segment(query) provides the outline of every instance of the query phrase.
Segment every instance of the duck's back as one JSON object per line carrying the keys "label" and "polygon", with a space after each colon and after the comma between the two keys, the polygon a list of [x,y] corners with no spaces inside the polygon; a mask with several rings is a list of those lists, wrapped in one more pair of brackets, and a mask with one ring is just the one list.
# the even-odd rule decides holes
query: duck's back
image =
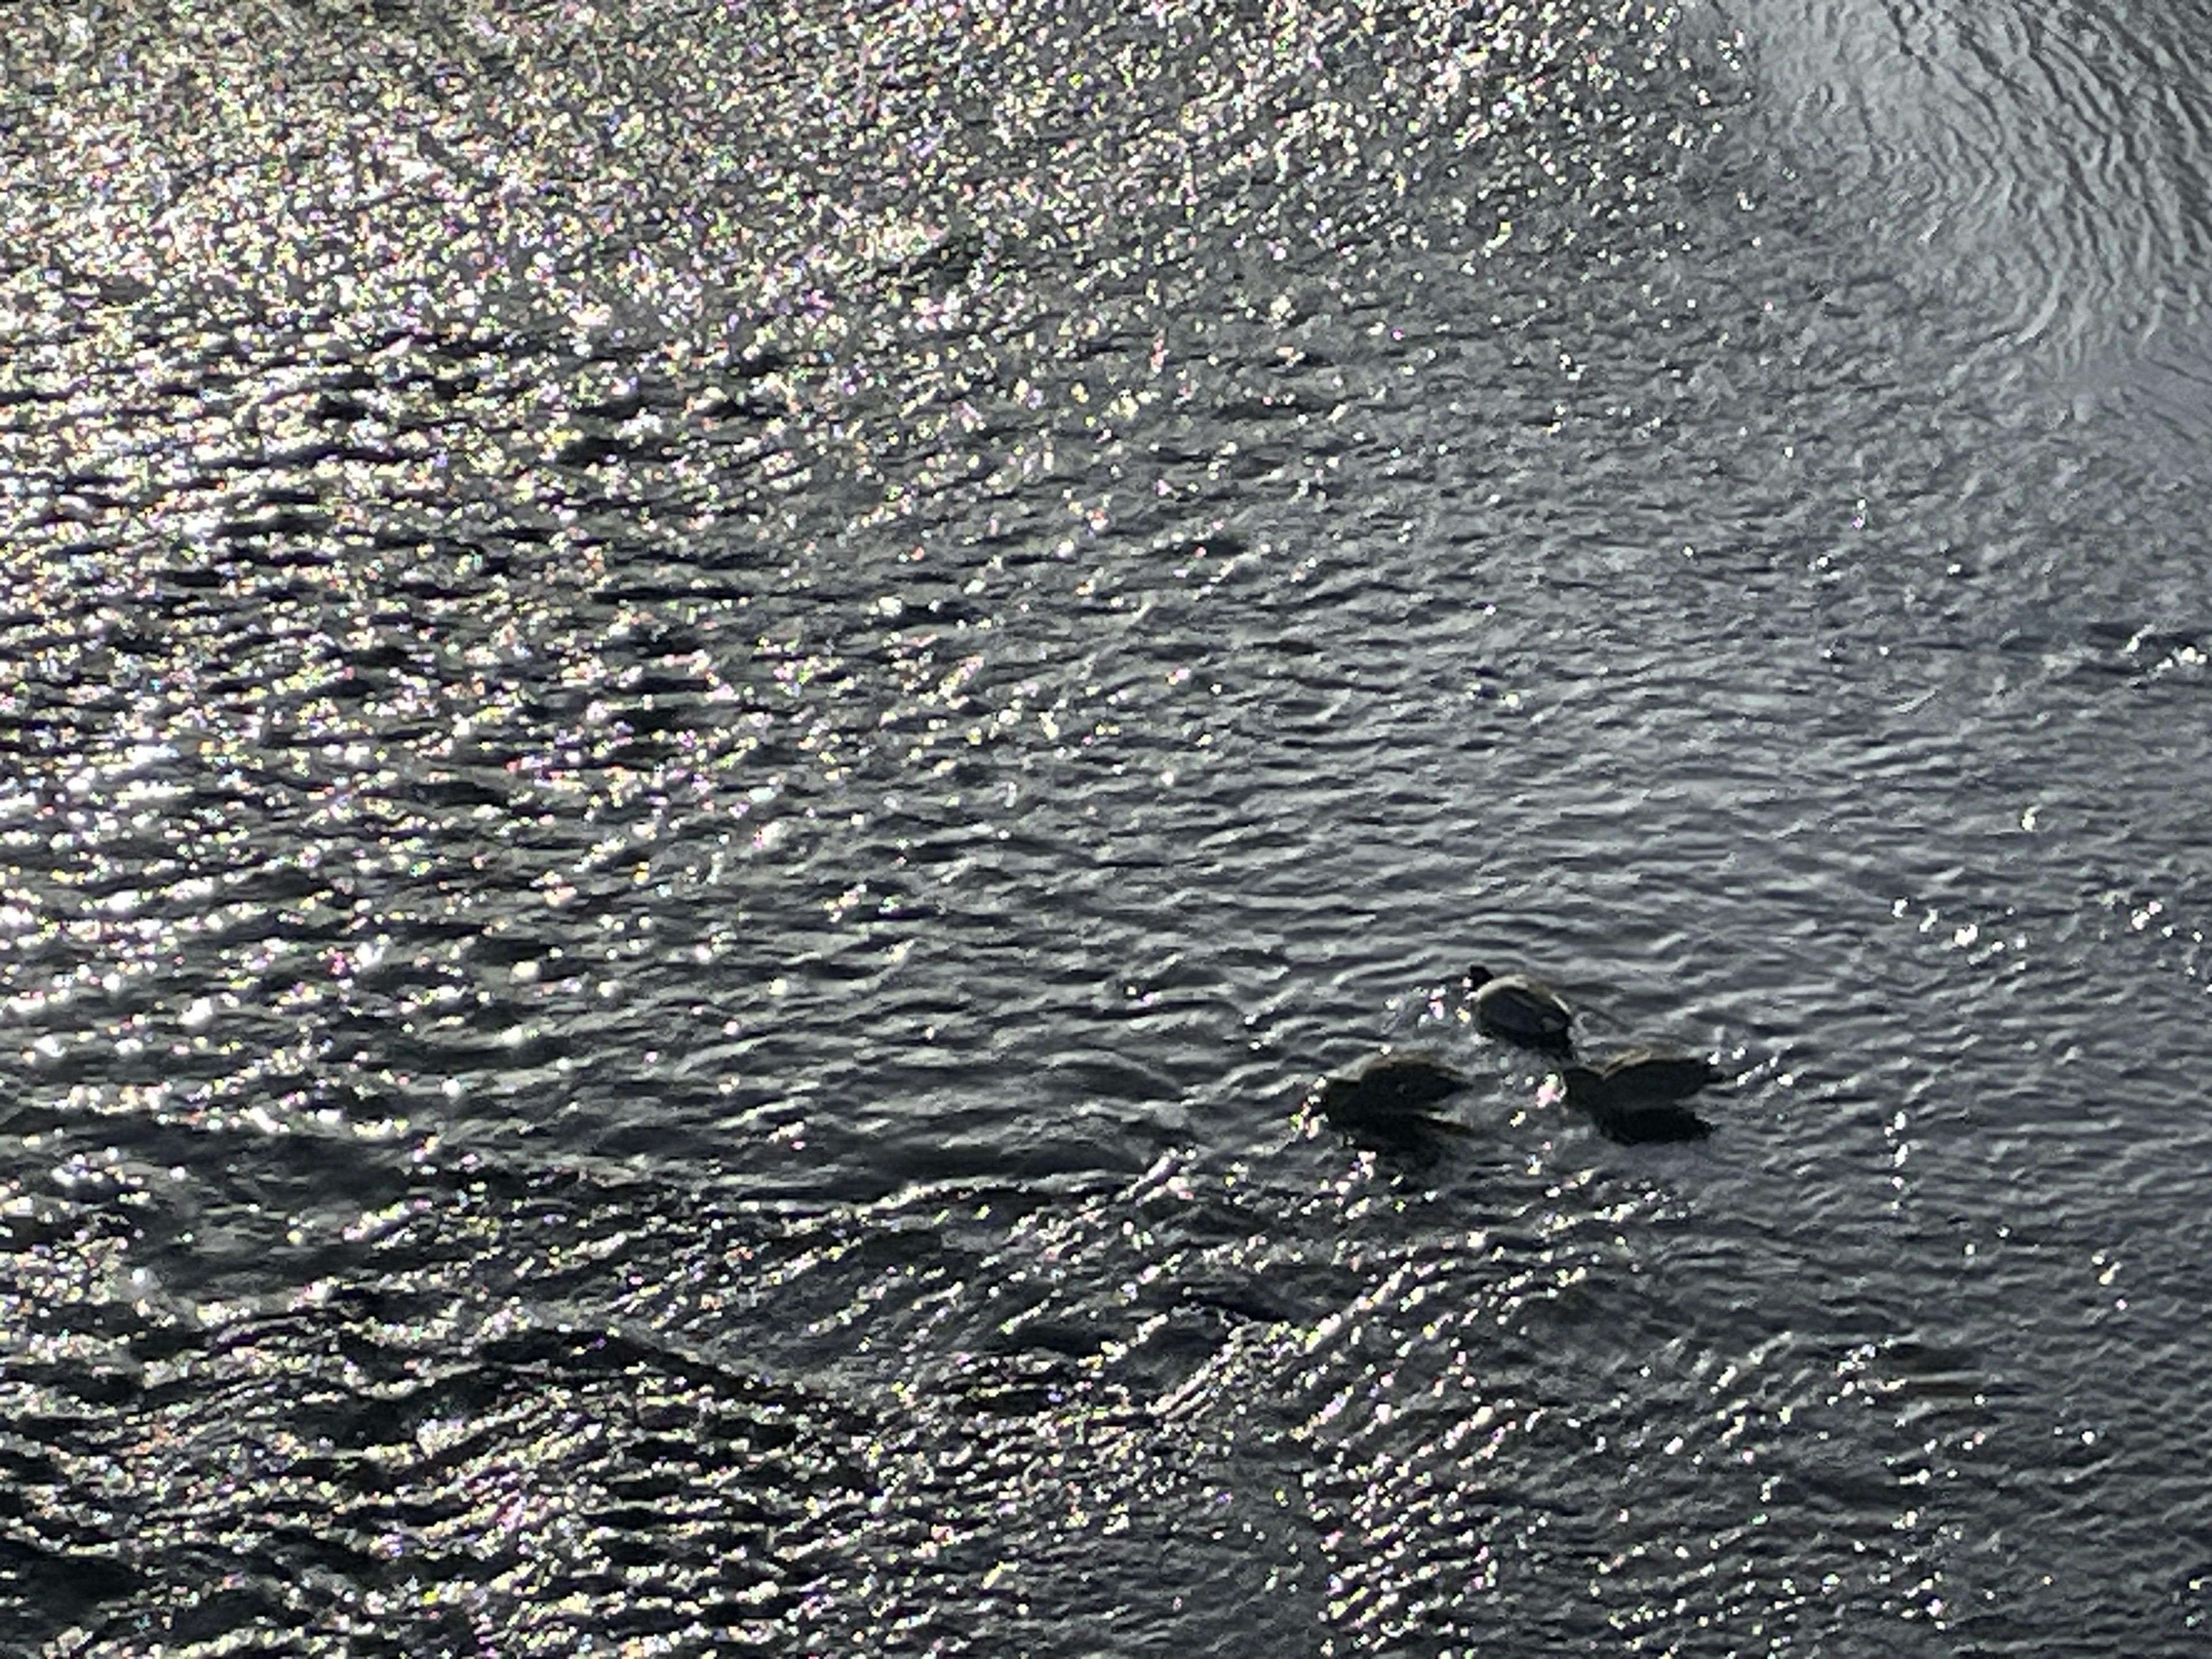
{"label": "duck's back", "polygon": [[1540,981],[1518,974],[1491,975],[1478,968],[1468,975],[1476,1026],[1488,1035],[1515,1042],[1557,1048],[1567,1042],[1573,1012],[1564,999]]}
{"label": "duck's back", "polygon": [[1371,1121],[1419,1115],[1468,1086],[1468,1079],[1431,1056],[1422,1054],[1385,1054],[1348,1073],[1330,1077],[1322,1084],[1316,1100],[1324,1114],[1339,1121]]}
{"label": "duck's back", "polygon": [[1724,1074],[1705,1056],[1638,1047],[1607,1059],[1597,1070],[1613,1094],[1624,1099],[1679,1100],[1723,1079]]}
{"label": "duck's back", "polygon": [[1616,1103],[1593,1114],[1600,1131],[1613,1139],[1630,1144],[1686,1141],[1704,1139],[1711,1133],[1711,1125],[1688,1106],[1676,1100],[1634,1103]]}

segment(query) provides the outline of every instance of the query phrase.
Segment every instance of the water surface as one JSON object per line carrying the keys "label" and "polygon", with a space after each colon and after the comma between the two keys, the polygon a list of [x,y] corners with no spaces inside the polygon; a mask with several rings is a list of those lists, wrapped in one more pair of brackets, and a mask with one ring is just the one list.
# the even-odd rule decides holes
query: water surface
{"label": "water surface", "polygon": [[[0,52],[0,1360],[12,1518],[0,1543],[0,1633],[23,1652],[2191,1652],[2212,1565],[2194,1338],[2203,1317],[2208,795],[2203,47],[2187,8],[2024,13],[1824,5],[889,9],[864,16],[671,6],[170,4],[118,13],[31,5]],[[1582,1004],[1589,1048],[1653,1039],[1711,1051],[1735,1074],[1700,1146],[1618,1147],[1540,1096],[1543,1061],[1477,1039],[1450,988],[1469,961],[1540,968]],[[1432,1048],[1474,1077],[1452,1135],[1376,1152],[1302,1108],[1313,1079],[1391,1045]]]}

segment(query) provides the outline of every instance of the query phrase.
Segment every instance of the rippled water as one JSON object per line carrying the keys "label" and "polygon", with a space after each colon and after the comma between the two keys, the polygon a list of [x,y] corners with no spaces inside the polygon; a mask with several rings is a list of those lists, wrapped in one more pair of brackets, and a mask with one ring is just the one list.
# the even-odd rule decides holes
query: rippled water
{"label": "rippled water", "polygon": [[[724,4],[37,4],[9,13],[0,120],[0,1650],[28,1653],[2196,1652],[2212,1540],[2201,1363],[2207,1185],[2209,694],[2206,34],[2190,6],[2037,10],[1837,3],[885,8],[849,18]],[[1698,1146],[1617,1146],[1541,1095],[1542,1062],[1476,1038],[1450,988],[1471,960],[1541,969],[1583,1003],[1591,1048],[1650,1039],[1711,1049],[1736,1074]],[[1475,1077],[1449,1134],[1364,1147],[1302,1104],[1314,1079],[1391,1044],[1434,1048]]]}

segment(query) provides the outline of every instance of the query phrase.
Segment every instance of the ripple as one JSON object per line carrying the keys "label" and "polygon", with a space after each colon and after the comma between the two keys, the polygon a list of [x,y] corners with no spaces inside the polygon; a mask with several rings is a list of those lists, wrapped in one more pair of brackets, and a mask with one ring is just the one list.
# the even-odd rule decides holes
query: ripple
{"label": "ripple", "polygon": [[2052,11],[1828,3],[1753,9],[1762,64],[1785,114],[1771,136],[1784,155],[1800,149],[1792,135],[1827,134],[1817,165],[1868,204],[1867,227],[1918,267],[1917,280],[1964,288],[1993,339],[2088,391],[2121,398],[2191,359],[2181,337],[2199,308],[2205,223],[2192,179],[2202,171],[2205,127],[2172,89],[2204,70],[2184,13],[2115,15],[2094,4]]}

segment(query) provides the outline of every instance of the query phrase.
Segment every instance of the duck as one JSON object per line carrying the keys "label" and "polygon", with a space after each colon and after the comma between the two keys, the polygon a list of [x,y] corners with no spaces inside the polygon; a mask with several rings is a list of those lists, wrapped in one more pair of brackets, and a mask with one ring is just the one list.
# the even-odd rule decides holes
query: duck
{"label": "duck", "polygon": [[1694,1094],[1726,1076],[1705,1056],[1641,1046],[1623,1051],[1595,1065],[1570,1063],[1557,1073],[1566,1101],[1590,1113],[1601,1133],[1626,1143],[1689,1140],[1705,1137],[1712,1126],[1685,1103]]}
{"label": "duck", "polygon": [[1447,1129],[1449,1126],[1432,1114],[1433,1106],[1470,1086],[1471,1080],[1432,1055],[1417,1052],[1397,1054],[1385,1052],[1348,1073],[1324,1078],[1311,1099],[1336,1127],[1352,1133]]}
{"label": "duck", "polygon": [[1375,1118],[1420,1113],[1471,1085],[1471,1080],[1434,1056],[1419,1051],[1401,1054],[1385,1052],[1349,1072],[1324,1079],[1316,1097],[1323,1112],[1335,1118]]}
{"label": "duck", "polygon": [[1571,1028],[1574,1017],[1572,1009],[1559,994],[1534,976],[1516,973],[1497,975],[1479,964],[1468,969],[1465,981],[1475,1024],[1486,1035],[1529,1048],[1562,1054],[1572,1053]]}

